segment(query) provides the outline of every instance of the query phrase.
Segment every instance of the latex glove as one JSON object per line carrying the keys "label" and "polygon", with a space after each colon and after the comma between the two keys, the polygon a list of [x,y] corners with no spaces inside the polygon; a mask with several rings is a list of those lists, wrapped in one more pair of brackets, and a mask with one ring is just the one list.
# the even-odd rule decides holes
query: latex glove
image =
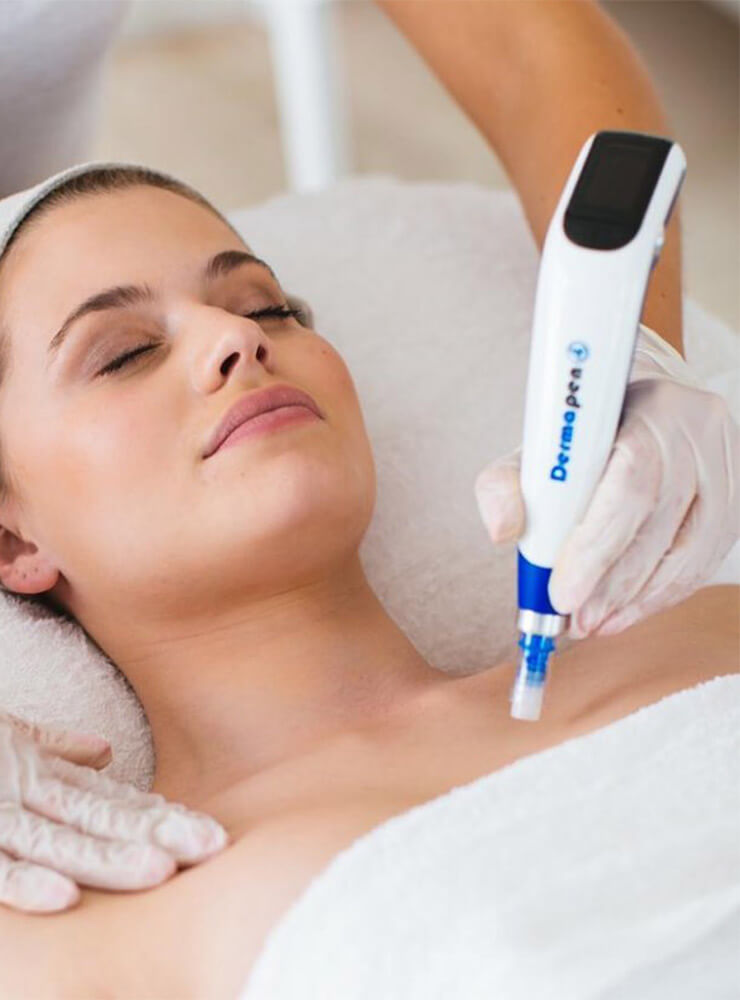
{"label": "latex glove", "polygon": [[226,831],[212,817],[186,809],[183,805],[168,802],[162,795],[141,792],[132,785],[118,782],[95,770],[111,761],[110,748],[105,739],[32,725],[8,713],[0,712],[0,902],[20,910],[35,912],[66,910],[80,899],[78,884],[114,890],[144,889],[163,882],[176,871],[178,864],[195,864],[223,848],[229,840]]}
{"label": "latex glove", "polygon": [[[564,614],[571,613],[569,635],[575,638],[616,633],[648,615],[685,599],[715,572],[740,534],[740,432],[723,397],[704,388],[680,354],[646,325],[640,324],[621,422],[610,457],[580,523],[568,535],[556,561],[548,586],[551,603]],[[494,543],[517,539],[525,528],[525,513],[519,478],[521,446],[480,471],[474,487],[481,516]]]}

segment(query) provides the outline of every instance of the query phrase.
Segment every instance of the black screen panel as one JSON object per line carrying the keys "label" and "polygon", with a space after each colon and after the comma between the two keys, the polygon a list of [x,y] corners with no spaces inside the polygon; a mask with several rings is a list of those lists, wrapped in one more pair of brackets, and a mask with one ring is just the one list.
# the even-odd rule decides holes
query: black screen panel
{"label": "black screen panel", "polygon": [[672,143],[668,140],[639,133],[617,132],[599,132],[594,140],[566,210],[564,223],[565,231],[569,238],[580,245],[601,249],[613,249],[628,243],[638,232]]}

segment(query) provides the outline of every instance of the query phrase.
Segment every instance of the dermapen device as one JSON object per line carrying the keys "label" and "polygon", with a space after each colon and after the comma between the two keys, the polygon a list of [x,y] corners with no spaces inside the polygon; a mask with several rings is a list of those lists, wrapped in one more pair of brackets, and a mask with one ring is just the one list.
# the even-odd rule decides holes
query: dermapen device
{"label": "dermapen device", "polygon": [[553,607],[547,590],[551,572],[565,539],[584,514],[609,457],[618,428],[650,273],[663,247],[664,233],[686,171],[686,158],[679,144],[659,136],[627,131],[601,131],[590,135],[579,152],[548,228],[540,260],[526,390],[520,477],[526,517],[525,529],[518,542],[518,626],[521,658],[510,695],[511,717],[536,721],[540,717],[549,658],[555,647],[555,638],[567,629],[570,617]]}

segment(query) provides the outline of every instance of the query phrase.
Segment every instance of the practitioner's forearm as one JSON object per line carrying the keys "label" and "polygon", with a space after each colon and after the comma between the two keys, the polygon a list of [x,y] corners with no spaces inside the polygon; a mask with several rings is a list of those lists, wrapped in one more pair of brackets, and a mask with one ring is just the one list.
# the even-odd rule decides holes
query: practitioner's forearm
{"label": "practitioner's forearm", "polygon": [[[376,0],[378,5],[402,31],[495,150],[518,193],[537,245],[541,248],[552,213],[577,154],[588,135],[602,129],[628,129],[672,137],[672,131],[645,66],[621,29],[591,0]],[[642,320],[682,353],[680,198],[666,233],[664,249],[650,280]]]}

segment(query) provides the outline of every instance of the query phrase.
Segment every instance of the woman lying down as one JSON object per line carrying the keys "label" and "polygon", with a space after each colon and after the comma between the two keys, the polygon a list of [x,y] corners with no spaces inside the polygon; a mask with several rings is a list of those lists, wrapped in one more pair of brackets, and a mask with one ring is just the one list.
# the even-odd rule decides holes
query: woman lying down
{"label": "woman lying down", "polygon": [[[78,905],[51,917],[0,908],[0,994],[4,997],[234,997],[239,993],[270,929],[337,853],[385,820],[525,757],[607,726],[669,695],[738,670],[737,585],[710,586],[614,635],[586,638],[560,654],[548,686],[546,712],[536,725],[510,718],[508,696],[516,666],[512,659],[473,674],[449,676],[428,664],[385,610],[364,575],[357,552],[374,510],[376,484],[373,457],[352,377],[337,350],[290,308],[279,282],[221,216],[184,186],[129,169],[88,171],[37,206],[11,238],[0,267],[0,310],[7,340],[0,426],[4,488],[0,510],[0,581],[9,592],[45,595],[51,606],[75,619],[122,670],[141,700],[152,730],[157,762],[152,791],[217,819],[229,835],[205,861],[176,873],[164,849],[151,851],[153,889],[123,893],[84,887]],[[227,437],[232,406],[263,400],[285,404]]]}

